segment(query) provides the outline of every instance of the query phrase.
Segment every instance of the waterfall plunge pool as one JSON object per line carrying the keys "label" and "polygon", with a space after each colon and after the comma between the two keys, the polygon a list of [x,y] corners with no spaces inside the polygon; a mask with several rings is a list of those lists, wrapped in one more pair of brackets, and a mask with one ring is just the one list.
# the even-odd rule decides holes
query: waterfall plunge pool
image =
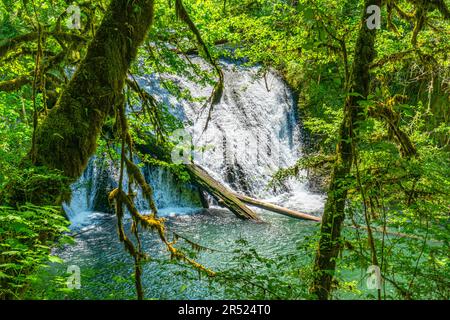
{"label": "waterfall plunge pool", "polygon": [[[305,258],[305,263],[309,263],[312,257],[302,257],[302,252],[297,250],[297,243],[304,241],[305,237],[312,235],[319,225],[311,221],[298,220],[261,210],[256,210],[265,223],[240,220],[226,209],[210,208],[187,214],[169,215],[166,221],[169,238],[172,232],[210,249],[198,253],[194,260],[215,271],[239,267],[239,262],[234,260],[237,256],[233,252],[239,247],[238,242],[246,241],[261,257],[274,258],[289,254],[297,255],[299,259]],[[58,299],[136,299],[133,276],[134,270],[133,260],[125,251],[117,236],[116,219],[114,215],[96,212],[84,212],[84,220],[72,224],[72,230],[76,240],[74,244],[57,249],[53,252],[64,261],[60,264],[52,264],[47,275],[51,280],[56,274],[64,278],[70,276],[65,273],[68,267],[74,265],[80,268],[81,289],[65,290],[63,282],[60,288],[51,285],[40,289],[43,294]],[[224,287],[208,280],[205,275],[198,279],[197,272],[182,263],[169,263],[170,258],[166,248],[162,244],[157,234],[149,231],[141,231],[142,248],[150,257],[150,261],[143,264],[142,282],[146,299],[237,299],[227,293]],[[130,219],[128,216],[125,220],[125,229],[129,229]],[[184,247],[189,247],[181,238],[178,242]],[[191,273],[188,278],[185,273]]]}

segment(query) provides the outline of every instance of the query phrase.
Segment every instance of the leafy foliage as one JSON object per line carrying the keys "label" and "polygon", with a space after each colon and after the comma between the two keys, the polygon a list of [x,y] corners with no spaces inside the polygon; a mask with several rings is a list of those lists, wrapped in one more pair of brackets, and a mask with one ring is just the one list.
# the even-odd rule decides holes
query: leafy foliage
{"label": "leafy foliage", "polygon": [[[448,53],[450,49],[450,27],[445,9],[449,1],[435,1],[442,5],[437,8],[419,1],[397,0],[383,7],[383,22],[375,44],[378,56],[371,66],[370,97],[360,102],[365,115],[358,125],[361,131],[355,144],[356,152],[353,169],[342,183],[348,186],[348,202],[345,232],[340,244],[342,255],[338,265],[335,297],[351,294],[357,297],[375,298],[362,287],[366,269],[377,256],[385,281],[384,298],[425,298],[448,299],[450,178],[450,69]],[[218,83],[220,76],[214,66],[207,68],[193,61],[193,54],[212,60],[230,58],[251,65],[259,64],[263,73],[270,69],[278,70],[298,95],[298,112],[308,138],[305,148],[306,155],[292,168],[285,168],[274,175],[272,188],[283,179],[297,177],[306,169],[310,179],[322,179],[320,187],[325,193],[343,116],[342,107],[345,101],[363,1],[311,0],[216,0],[192,1],[184,0],[182,15],[178,1],[178,16],[172,1],[160,1],[155,9],[155,21],[130,70],[130,79],[146,74],[154,74],[166,90],[181,100],[208,102],[208,97],[198,98],[177,85],[176,76],[182,76],[204,85]],[[17,204],[19,208],[1,207],[1,296],[20,298],[35,269],[48,262],[51,243],[65,230],[66,223],[57,208],[47,206],[68,199],[39,197],[44,190],[68,196],[68,181],[57,171],[36,167],[25,169],[21,166],[32,148],[32,138],[36,125],[46,117],[67,85],[71,74],[79,65],[110,1],[75,1],[82,9],[82,30],[71,30],[65,24],[67,1],[18,1],[2,0],[0,5],[0,196],[2,203]],[[235,252],[238,268],[222,271],[216,278],[232,296],[246,298],[309,298],[307,289],[310,269],[294,256],[266,259],[244,242]],[[130,136],[135,144],[145,144],[149,134],[164,148],[171,148],[169,133],[183,126],[171,113],[172,106],[140,91],[129,82],[125,94],[128,104],[136,107],[127,116]],[[118,164],[117,115],[111,114],[103,125],[98,152],[107,153]],[[190,178],[181,167],[137,151],[144,162],[171,169],[182,182]],[[313,256],[317,238],[305,239],[308,255]],[[405,157],[405,140],[410,143],[414,152]],[[360,279],[355,279],[354,270],[363,271]],[[426,19],[420,26],[421,12]],[[186,24],[186,12],[192,25]],[[24,204],[29,201],[42,206]]]}
{"label": "leafy foliage", "polygon": [[48,262],[60,262],[59,258],[51,255],[51,247],[56,241],[59,243],[70,243],[70,238],[63,235],[68,229],[68,223],[65,217],[61,213],[60,207],[42,206],[36,206],[31,204],[21,205],[18,209],[8,207],[0,206],[0,280],[1,284],[0,297],[3,298],[16,299],[22,297],[30,282],[35,279],[34,271],[42,267],[47,267]]}

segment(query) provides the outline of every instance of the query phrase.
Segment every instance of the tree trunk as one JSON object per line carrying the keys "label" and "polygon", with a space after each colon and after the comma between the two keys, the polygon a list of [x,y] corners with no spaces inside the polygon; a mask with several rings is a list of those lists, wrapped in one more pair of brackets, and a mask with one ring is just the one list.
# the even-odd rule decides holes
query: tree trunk
{"label": "tree trunk", "polygon": [[[5,204],[14,205],[26,202],[31,202],[38,205],[49,204],[58,205],[70,199],[70,183],[80,176],[87,165],[89,159],[96,149],[97,139],[107,116],[123,98],[122,92],[126,75],[131,63],[136,57],[138,48],[143,41],[153,20],[153,10],[154,0],[112,0],[92,41],[88,46],[86,55],[49,114],[36,129],[30,154],[22,163],[23,176],[9,182],[0,195],[0,201]],[[66,177],[52,174],[54,169],[60,170]],[[24,185],[32,185],[31,190],[25,190]]]}
{"label": "tree trunk", "polygon": [[112,0],[102,22],[89,46],[85,57],[66,88],[49,114],[37,128],[35,146],[31,156],[36,165],[42,165],[63,171],[66,176],[73,178],[79,177],[85,168],[90,157],[95,152],[97,139],[106,117],[122,98],[122,92],[126,75],[131,63],[136,57],[138,48],[143,41],[153,20],[153,0]]}
{"label": "tree trunk", "polygon": [[381,0],[365,0],[363,18],[355,48],[352,70],[348,88],[349,95],[346,100],[344,108],[344,116],[340,131],[340,139],[337,146],[336,159],[331,176],[321,227],[319,245],[315,258],[314,275],[311,291],[318,299],[325,300],[329,297],[336,265],[336,260],[341,247],[340,240],[341,231],[345,215],[345,203],[347,198],[348,182],[353,160],[353,147],[354,141],[357,136],[357,122],[363,119],[363,108],[359,106],[358,101],[366,99],[369,93],[369,86],[370,82],[369,75],[370,65],[374,58],[376,52],[374,47],[376,34],[376,29],[369,29],[365,21],[369,16],[366,9],[371,5],[376,5],[381,8]]}

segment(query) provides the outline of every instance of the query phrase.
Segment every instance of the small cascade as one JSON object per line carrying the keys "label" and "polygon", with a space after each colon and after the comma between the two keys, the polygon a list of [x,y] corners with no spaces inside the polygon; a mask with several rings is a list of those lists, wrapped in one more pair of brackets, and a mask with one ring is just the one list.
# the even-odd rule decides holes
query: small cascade
{"label": "small cascade", "polygon": [[[90,159],[87,167],[80,178],[71,186],[72,192],[72,198],[70,203],[63,204],[66,213],[71,221],[74,221],[80,214],[92,211],[95,209],[108,212],[108,208],[98,208],[99,197],[102,197],[102,189],[105,190],[104,181],[111,177],[108,166],[100,164],[100,161],[95,157]],[[114,183],[111,178],[110,184]]]}
{"label": "small cascade", "polygon": [[199,190],[191,184],[185,183],[180,183],[170,171],[160,168],[151,168],[147,166],[144,170],[144,174],[146,181],[150,182],[154,192],[154,199],[159,211],[160,215],[167,215],[189,213],[195,212],[202,207],[200,197]]}
{"label": "small cascade", "polygon": [[108,192],[117,186],[117,171],[110,161],[104,158],[92,157],[89,162],[87,167],[79,179],[71,187],[72,191],[72,195],[70,203],[64,203],[63,207],[68,217],[73,225],[82,225],[88,216],[93,212],[111,213],[113,209],[109,206],[108,199]]}
{"label": "small cascade", "polygon": [[[89,162],[87,167],[78,181],[71,186],[72,190],[72,198],[70,202],[63,205],[65,211],[68,217],[74,225],[83,224],[88,216],[93,212],[112,213],[113,211],[109,204],[108,197],[108,193],[118,186],[119,170],[109,159],[103,158],[93,157]],[[161,216],[185,213],[191,213],[201,209],[201,204],[200,195],[197,189],[192,185],[178,182],[173,174],[164,168],[147,166],[142,167],[142,172],[145,178],[150,184],[154,191],[154,200]],[[136,198],[137,208],[142,211],[149,211],[149,206],[140,189],[132,190],[137,193]],[[124,177],[124,189],[128,187],[127,174]]]}
{"label": "small cascade", "polygon": [[[173,173],[166,169],[160,167],[144,166],[142,172],[147,182],[149,183],[153,190],[153,197],[160,216],[170,216],[180,214],[187,214],[196,212],[202,208],[199,190],[191,184],[178,181]],[[147,200],[144,199],[142,191],[138,188],[137,190],[134,190],[137,194],[135,201],[138,209],[144,212],[149,211],[149,206]],[[124,179],[124,185],[127,185],[127,179]]]}

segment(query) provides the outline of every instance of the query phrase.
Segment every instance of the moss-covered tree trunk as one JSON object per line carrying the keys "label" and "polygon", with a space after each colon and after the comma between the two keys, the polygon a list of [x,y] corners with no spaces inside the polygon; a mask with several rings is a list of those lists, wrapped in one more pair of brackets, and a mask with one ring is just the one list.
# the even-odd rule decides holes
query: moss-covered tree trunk
{"label": "moss-covered tree trunk", "polygon": [[363,18],[355,46],[354,59],[348,89],[349,94],[344,106],[344,117],[340,129],[340,135],[336,153],[336,161],[333,168],[322,221],[320,234],[319,247],[316,254],[314,268],[314,277],[311,292],[319,299],[324,300],[328,299],[336,266],[336,261],[340,248],[340,236],[345,214],[345,203],[347,198],[348,180],[353,160],[353,149],[352,145],[357,135],[357,122],[363,118],[364,111],[357,101],[364,99],[368,96],[370,83],[369,74],[369,66],[373,60],[376,52],[374,47],[376,34],[376,29],[369,29],[366,23],[368,17],[367,8],[371,5],[381,6],[381,0],[365,0]]}
{"label": "moss-covered tree trunk", "polygon": [[154,0],[112,0],[100,26],[88,48],[87,53],[68,85],[49,114],[37,128],[35,146],[31,156],[36,165],[42,165],[63,171],[66,176],[73,178],[77,178],[85,168],[90,157],[95,152],[97,139],[106,117],[122,97],[122,91],[127,73],[131,63],[136,57],[138,48],[143,41],[152,22]]}

